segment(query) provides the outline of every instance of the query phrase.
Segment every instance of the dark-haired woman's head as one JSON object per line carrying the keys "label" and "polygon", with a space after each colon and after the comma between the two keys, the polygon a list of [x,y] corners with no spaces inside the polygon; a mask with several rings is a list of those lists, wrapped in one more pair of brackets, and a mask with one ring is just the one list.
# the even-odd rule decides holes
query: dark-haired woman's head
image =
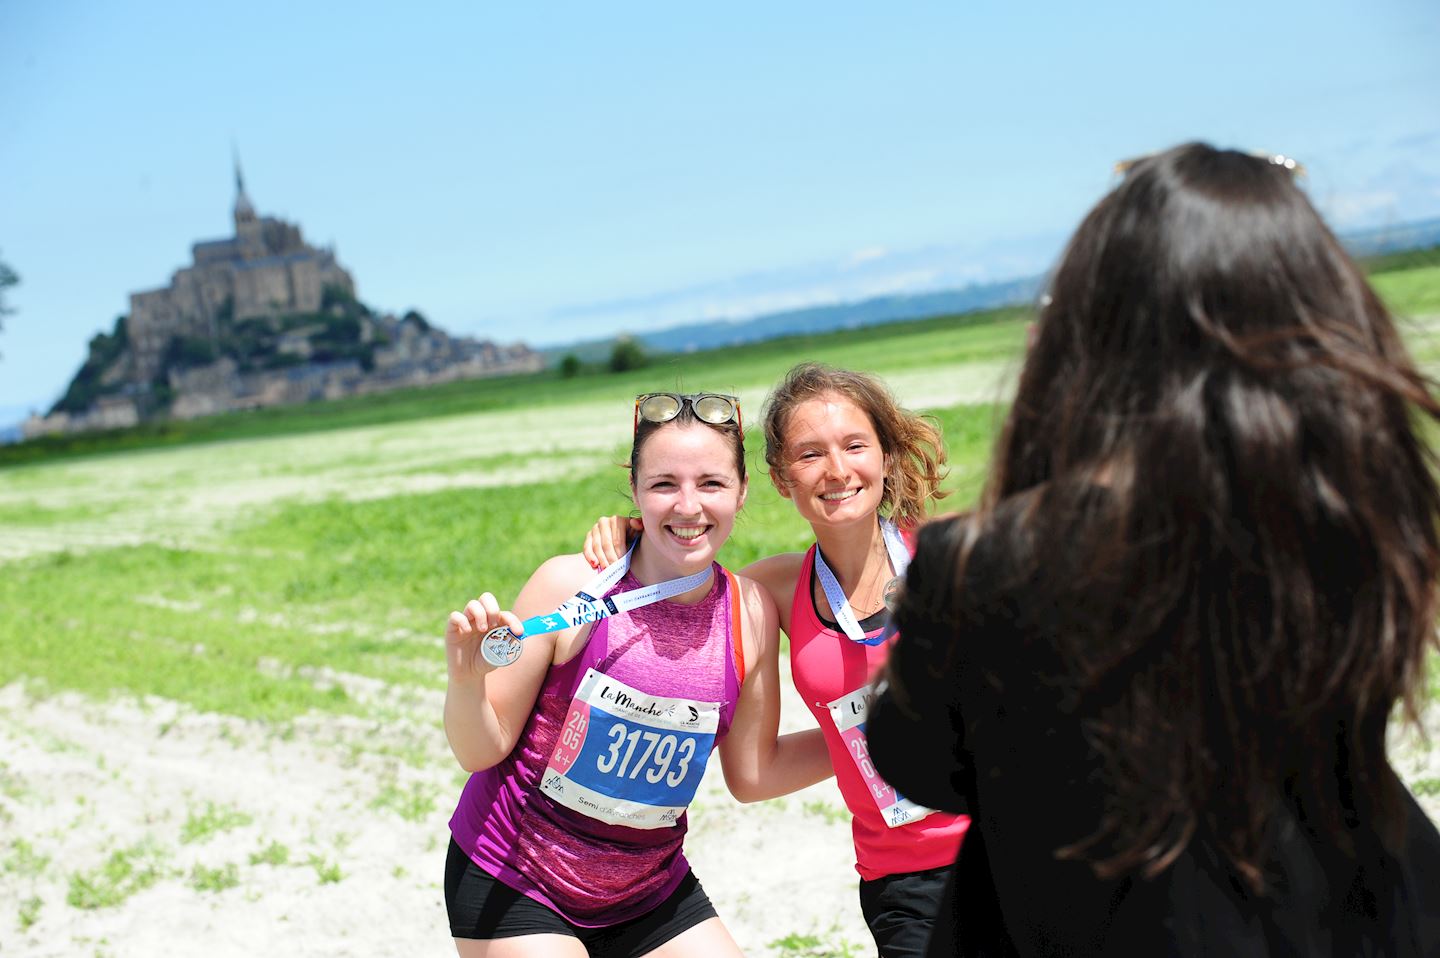
{"label": "dark-haired woman's head", "polygon": [[[1229,430],[1228,438],[1284,441],[1274,430],[1292,429],[1247,389],[1275,387],[1301,406],[1317,402],[1306,425],[1329,427],[1338,418],[1392,416],[1398,406],[1375,407],[1382,397],[1423,397],[1389,317],[1355,265],[1297,186],[1292,169],[1268,158],[1191,143],[1132,163],[1122,182],[1089,213],[1065,250],[1039,317],[1010,424],[997,494],[1012,492],[1073,469],[1105,465],[1118,479],[1134,460],[1139,435],[1181,427],[1206,413],[1210,429]],[[1223,394],[1234,404],[1214,407]]]}
{"label": "dark-haired woman's head", "polygon": [[[1265,829],[1275,795],[1292,795],[1316,827],[1344,845],[1345,824],[1393,800],[1393,779],[1384,763],[1384,726],[1397,699],[1414,707],[1433,630],[1440,497],[1413,413],[1436,416],[1437,405],[1409,358],[1388,313],[1297,184],[1291,168],[1275,159],[1190,143],[1135,162],[1118,185],[1084,218],[1054,273],[986,488],[985,511],[1020,493],[1034,497],[1057,528],[1087,528],[1082,516],[1053,516],[1074,504],[1104,502],[1107,516],[1088,541],[1054,542],[1051,547],[1085,550],[1091,596],[1114,597],[1087,632],[1056,638],[1097,751],[1106,758],[1117,810],[1084,847],[1112,871],[1165,865],[1195,833],[1209,834],[1250,881],[1258,885]],[[1104,497],[1073,495],[1076,484],[1107,489]]]}

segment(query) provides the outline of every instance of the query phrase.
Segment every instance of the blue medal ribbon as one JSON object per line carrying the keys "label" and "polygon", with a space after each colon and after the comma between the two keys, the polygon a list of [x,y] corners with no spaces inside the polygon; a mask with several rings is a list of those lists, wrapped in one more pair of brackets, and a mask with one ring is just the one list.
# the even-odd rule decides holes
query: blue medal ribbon
{"label": "blue medal ribbon", "polygon": [[481,641],[481,652],[486,661],[498,667],[510,664],[519,657],[521,639],[534,635],[560,631],[573,626],[590,623],[682,594],[699,586],[711,576],[711,568],[707,567],[691,575],[673,579],[610,596],[603,595],[618,582],[629,568],[632,555],[639,542],[638,538],[622,557],[614,562],[553,612],[527,618],[521,624],[524,636],[516,636],[508,627],[502,626],[487,633]]}
{"label": "blue medal ribbon", "polygon": [[[862,645],[871,646],[879,645],[889,638],[891,630],[883,628],[873,637],[867,637],[836,578],[826,563],[817,543],[815,554],[816,574],[837,622],[848,638]],[[896,584],[905,574],[910,558],[909,552],[896,524],[887,518],[880,518],[879,523],[894,576],[890,584]]]}

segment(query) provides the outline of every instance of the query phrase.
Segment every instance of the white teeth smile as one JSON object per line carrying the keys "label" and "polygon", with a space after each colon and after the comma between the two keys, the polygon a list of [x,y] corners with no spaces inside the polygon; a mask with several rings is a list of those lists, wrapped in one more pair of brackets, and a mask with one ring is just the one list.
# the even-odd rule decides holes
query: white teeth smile
{"label": "white teeth smile", "polygon": [[705,527],[678,527],[670,526],[670,531],[677,537],[683,539],[692,539],[697,538],[705,532]]}
{"label": "white teeth smile", "polygon": [[841,501],[852,497],[858,494],[859,490],[844,490],[839,492],[825,493],[821,495],[822,500],[829,501]]}

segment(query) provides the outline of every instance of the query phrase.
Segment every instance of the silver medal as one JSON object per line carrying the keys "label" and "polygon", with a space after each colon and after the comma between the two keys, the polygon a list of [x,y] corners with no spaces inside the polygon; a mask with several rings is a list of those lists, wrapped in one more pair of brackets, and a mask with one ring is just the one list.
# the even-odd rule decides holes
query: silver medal
{"label": "silver medal", "polygon": [[487,663],[498,668],[510,665],[517,660],[521,652],[521,640],[513,635],[508,627],[502,626],[491,630],[482,638],[480,646],[482,656]]}
{"label": "silver medal", "polygon": [[889,580],[884,589],[883,596],[883,601],[885,606],[891,613],[895,612],[898,603],[899,595],[904,579],[898,576]]}

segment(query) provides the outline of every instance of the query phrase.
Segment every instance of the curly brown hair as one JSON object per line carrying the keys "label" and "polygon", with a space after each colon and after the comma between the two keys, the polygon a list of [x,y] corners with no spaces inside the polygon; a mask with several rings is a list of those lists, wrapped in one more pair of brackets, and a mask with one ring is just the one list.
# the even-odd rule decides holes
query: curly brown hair
{"label": "curly brown hair", "polygon": [[870,375],[813,362],[804,362],[792,367],[767,399],[763,412],[766,461],[776,485],[786,482],[785,432],[794,410],[803,403],[828,393],[845,397],[866,414],[875,429],[882,450],[888,460],[880,511],[902,525],[914,525],[924,520],[929,504],[949,494],[938,487],[945,474],[946,456],[939,429],[932,419],[901,408],[885,384]]}

